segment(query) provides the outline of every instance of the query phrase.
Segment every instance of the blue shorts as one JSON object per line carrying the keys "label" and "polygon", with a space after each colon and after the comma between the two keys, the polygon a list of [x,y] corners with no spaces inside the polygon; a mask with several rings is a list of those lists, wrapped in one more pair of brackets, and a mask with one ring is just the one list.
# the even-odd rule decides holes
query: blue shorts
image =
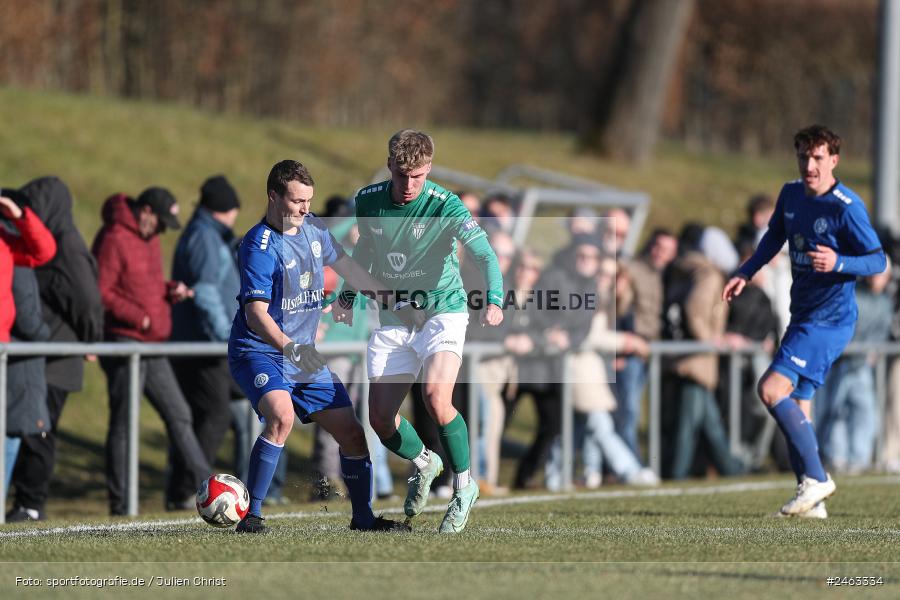
{"label": "blue shorts", "polygon": [[848,325],[834,326],[820,324],[802,323],[789,325],[780,346],[772,363],[770,369],[787,377],[791,380],[795,388],[790,397],[802,400],[811,400],[817,388],[823,384],[826,376],[833,363],[841,354],[853,336],[855,328],[855,322]]}
{"label": "blue shorts", "polygon": [[255,411],[259,416],[258,404],[263,395],[274,390],[284,390],[289,393],[293,401],[295,413],[303,423],[310,423],[312,414],[322,410],[353,406],[343,383],[332,373],[326,367],[319,371],[312,380],[304,382],[292,381],[284,376],[283,357],[261,353],[245,353],[239,357],[229,357],[229,366],[233,377],[249,399]]}

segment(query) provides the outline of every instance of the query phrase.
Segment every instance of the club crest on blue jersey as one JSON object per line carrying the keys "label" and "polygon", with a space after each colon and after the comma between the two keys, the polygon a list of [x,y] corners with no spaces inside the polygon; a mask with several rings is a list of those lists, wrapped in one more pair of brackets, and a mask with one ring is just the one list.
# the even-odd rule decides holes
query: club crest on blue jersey
{"label": "club crest on blue jersey", "polygon": [[823,217],[819,217],[821,218],[816,219],[814,223],[814,230],[817,234],[821,235],[825,233],[828,229],[828,225],[827,220]]}
{"label": "club crest on blue jersey", "polygon": [[[313,343],[319,322],[324,294],[324,276],[322,268],[333,264],[345,254],[320,220],[310,214],[297,234],[286,236],[261,222],[252,228],[244,238],[254,243],[243,243],[239,250],[239,262],[241,269],[241,301],[243,306],[250,300],[263,299],[268,301],[268,313],[282,331],[297,343]],[[229,344],[229,357],[239,356],[249,351],[259,352],[280,358],[280,350],[271,346],[249,327],[243,309],[236,312]],[[247,384],[251,386],[258,382],[259,369],[247,374]]]}
{"label": "club crest on blue jersey", "polygon": [[805,243],[805,237],[801,234],[795,234],[793,239],[796,250],[803,251]]}

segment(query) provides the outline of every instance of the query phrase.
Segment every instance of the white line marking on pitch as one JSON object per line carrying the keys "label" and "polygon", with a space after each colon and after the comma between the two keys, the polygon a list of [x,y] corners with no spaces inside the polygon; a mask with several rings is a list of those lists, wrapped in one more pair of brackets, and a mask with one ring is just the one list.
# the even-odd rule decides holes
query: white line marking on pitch
{"label": "white line marking on pitch", "polygon": [[[681,487],[666,487],[651,489],[628,489],[574,493],[531,495],[518,497],[485,499],[478,502],[478,508],[576,500],[594,500],[632,498],[710,495],[794,488],[793,483],[783,480],[773,481],[749,482],[685,488]],[[50,528],[0,532],[0,540],[9,539],[77,534],[91,534],[109,532],[142,531],[151,532],[204,522],[198,517],[180,519],[137,521],[123,523],[90,525],[84,524]],[[350,513],[339,512],[301,511],[269,515],[268,519],[300,519],[327,516],[342,516]],[[855,478],[846,480],[841,485],[881,485],[900,484],[900,476]],[[442,512],[447,509],[441,505],[426,507],[425,512]],[[389,514],[402,513],[402,508],[390,508],[382,512]]]}

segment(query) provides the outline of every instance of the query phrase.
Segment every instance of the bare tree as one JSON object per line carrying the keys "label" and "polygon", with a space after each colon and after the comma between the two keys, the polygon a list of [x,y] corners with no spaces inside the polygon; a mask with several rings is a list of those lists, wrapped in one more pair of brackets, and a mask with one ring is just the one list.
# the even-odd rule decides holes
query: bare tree
{"label": "bare tree", "polygon": [[663,105],[694,7],[694,0],[633,0],[631,13],[622,31],[616,59],[605,86],[600,90],[600,97],[583,141],[586,148],[608,156],[638,163],[647,159],[658,138]]}

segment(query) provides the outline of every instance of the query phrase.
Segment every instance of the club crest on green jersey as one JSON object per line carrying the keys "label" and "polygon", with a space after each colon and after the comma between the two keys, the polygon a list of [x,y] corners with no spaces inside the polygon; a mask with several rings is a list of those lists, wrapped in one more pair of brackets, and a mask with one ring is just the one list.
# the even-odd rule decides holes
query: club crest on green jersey
{"label": "club crest on green jersey", "polygon": [[412,226],[412,232],[415,239],[417,240],[421,239],[421,238],[424,233],[426,227],[426,223],[420,223],[414,223]]}
{"label": "club crest on green jersey", "polygon": [[406,264],[407,258],[405,254],[397,252],[392,252],[387,254],[388,261],[393,269],[397,272],[402,271]]}

